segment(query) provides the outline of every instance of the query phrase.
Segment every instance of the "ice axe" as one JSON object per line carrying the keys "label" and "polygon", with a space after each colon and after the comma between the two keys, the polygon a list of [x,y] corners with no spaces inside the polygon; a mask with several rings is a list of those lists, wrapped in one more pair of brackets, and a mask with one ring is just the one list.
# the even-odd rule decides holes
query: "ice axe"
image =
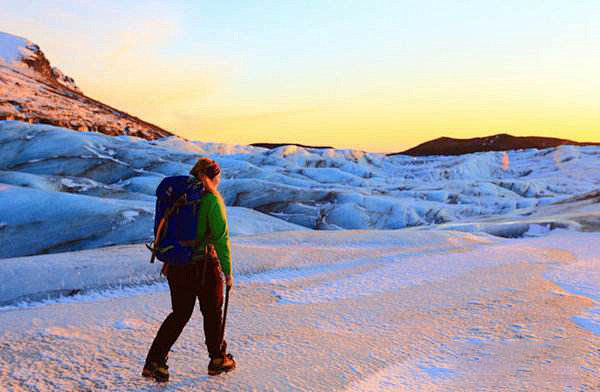
{"label": "ice axe", "polygon": [[161,237],[163,229],[165,226],[166,222],[166,218],[164,216],[160,221],[157,230],[156,237],[155,235],[155,240],[150,243],[151,244],[146,244],[146,246],[152,253],[150,261],[150,263],[154,263],[156,256],[157,251],[159,250],[158,245],[160,242]]}
{"label": "ice axe", "polygon": [[226,321],[228,306],[229,299],[229,295],[231,287],[230,286],[226,286],[225,302],[224,307],[224,311],[222,324],[221,337],[221,346],[222,346],[224,338]]}

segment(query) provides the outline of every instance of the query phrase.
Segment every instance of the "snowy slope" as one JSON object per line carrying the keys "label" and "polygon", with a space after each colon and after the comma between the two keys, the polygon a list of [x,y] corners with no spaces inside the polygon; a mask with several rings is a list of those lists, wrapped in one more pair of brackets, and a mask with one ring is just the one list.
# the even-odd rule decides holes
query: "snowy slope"
{"label": "snowy slope", "polygon": [[81,90],[78,88],[73,79],[65,75],[57,67],[51,67],[43,52],[40,50],[39,46],[23,38],[6,33],[0,31],[0,65],[4,66],[3,71],[7,73],[11,71],[45,82],[53,84],[56,84],[81,94]]}
{"label": "snowy slope", "polygon": [[23,38],[15,36],[2,32],[0,32],[0,60],[6,65],[13,65],[20,62],[23,57],[27,57],[33,54],[32,50],[28,48],[33,44]]}
{"label": "snowy slope", "polygon": [[51,124],[82,131],[96,131],[113,135],[133,135],[149,139],[153,139],[171,135],[169,132],[88,97],[83,94],[72,78],[64,74],[60,69],[53,67],[38,46],[26,39],[6,33],[0,32],[0,119],[19,120],[25,122]]}

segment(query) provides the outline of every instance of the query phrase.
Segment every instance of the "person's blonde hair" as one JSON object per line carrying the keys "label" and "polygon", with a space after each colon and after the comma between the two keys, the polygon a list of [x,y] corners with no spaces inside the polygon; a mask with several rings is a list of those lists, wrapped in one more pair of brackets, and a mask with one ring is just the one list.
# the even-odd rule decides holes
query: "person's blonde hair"
{"label": "person's blonde hair", "polygon": [[[214,161],[208,158],[200,158],[193,167],[190,171],[191,176],[192,175],[202,182],[206,190],[213,194],[222,200],[222,197],[215,187],[212,181],[220,172],[220,168],[218,164]],[[207,181],[209,178],[211,181]]]}
{"label": "person's blonde hair", "polygon": [[190,171],[190,174],[197,178],[197,179],[201,179],[201,176],[204,175],[213,180],[220,172],[220,168],[218,164],[214,161],[208,158],[200,158],[193,167]]}

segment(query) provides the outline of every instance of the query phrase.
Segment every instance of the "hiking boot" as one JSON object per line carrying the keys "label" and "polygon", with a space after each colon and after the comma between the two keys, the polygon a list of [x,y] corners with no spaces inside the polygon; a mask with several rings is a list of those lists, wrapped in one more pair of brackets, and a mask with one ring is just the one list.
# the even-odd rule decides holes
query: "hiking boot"
{"label": "hiking boot", "polygon": [[208,366],[208,374],[212,376],[218,375],[224,372],[228,372],[236,368],[236,363],[231,354],[227,354],[223,357],[211,359]]}
{"label": "hiking boot", "polygon": [[166,359],[159,362],[151,361],[146,363],[143,370],[142,375],[143,377],[152,378],[159,382],[164,382],[168,381],[169,377],[168,367],[166,363]]}

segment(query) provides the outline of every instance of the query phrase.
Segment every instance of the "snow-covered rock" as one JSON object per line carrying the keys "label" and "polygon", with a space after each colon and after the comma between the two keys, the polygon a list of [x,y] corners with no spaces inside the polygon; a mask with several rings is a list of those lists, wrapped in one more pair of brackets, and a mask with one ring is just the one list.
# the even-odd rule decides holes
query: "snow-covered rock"
{"label": "snow-covered rock", "polygon": [[169,132],[109,106],[85,96],[76,84],[73,78],[64,74],[60,69],[51,65],[39,46],[26,39],[0,31],[0,120],[19,120],[25,122],[51,124],[81,131],[96,131],[112,135],[131,135],[149,139],[154,139],[171,135]]}
{"label": "snow-covered rock", "polygon": [[57,83],[71,90],[81,93],[81,91],[72,78],[66,75],[58,67],[52,67],[39,46],[26,39],[6,33],[0,31],[0,65],[10,68],[33,77],[42,77],[46,81],[52,83]]}

